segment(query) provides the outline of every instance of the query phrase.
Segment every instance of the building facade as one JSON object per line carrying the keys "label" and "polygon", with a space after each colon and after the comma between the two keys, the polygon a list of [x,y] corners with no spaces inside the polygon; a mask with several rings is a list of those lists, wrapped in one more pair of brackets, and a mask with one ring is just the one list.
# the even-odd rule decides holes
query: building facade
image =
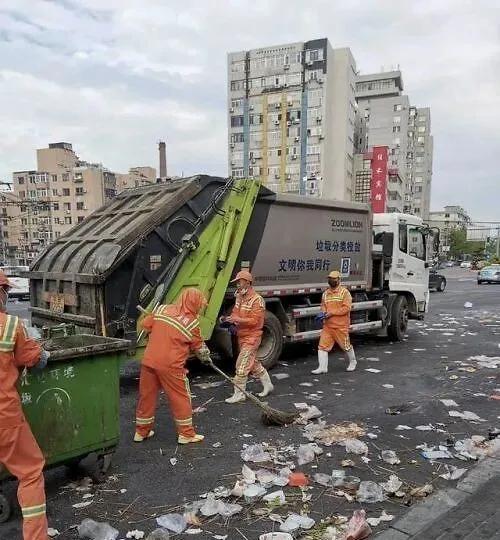
{"label": "building facade", "polygon": [[3,234],[7,233],[8,238],[17,239],[17,247],[13,241],[10,250],[10,260],[12,264],[29,265],[39,252],[51,242],[83,220],[92,212],[116,195],[116,179],[114,174],[100,164],[83,161],[75,154],[70,143],[50,143],[48,148],[37,149],[37,169],[13,172],[12,197],[9,206],[16,207],[16,214],[4,224]]}
{"label": "building facade", "polygon": [[403,83],[400,70],[375,74],[359,75],[356,80],[356,96],[359,114],[365,127],[360,137],[357,132],[356,144],[368,148],[378,146],[387,146],[389,150],[389,168],[396,170],[403,183],[403,211],[420,216],[425,219],[429,217],[432,175],[433,141],[431,133],[430,108],[417,108],[411,105],[408,96],[403,94]]}
{"label": "building facade", "polygon": [[274,191],[345,200],[352,199],[354,131],[356,113],[355,90],[356,64],[349,48],[333,49],[326,38],[231,53],[228,56],[228,147],[229,175],[235,178],[257,178]]}
{"label": "building facade", "polygon": [[149,185],[157,183],[157,176],[155,168],[147,166],[143,166],[137,167],[130,168],[128,173],[116,173],[116,187],[118,193],[126,189]]}
{"label": "building facade", "polygon": [[445,206],[443,210],[430,212],[429,217],[426,221],[430,227],[439,229],[440,233],[440,243],[441,251],[444,252],[448,251],[450,244],[450,235],[452,230],[460,229],[467,230],[471,224],[471,219],[466,211],[461,206],[453,205]]}

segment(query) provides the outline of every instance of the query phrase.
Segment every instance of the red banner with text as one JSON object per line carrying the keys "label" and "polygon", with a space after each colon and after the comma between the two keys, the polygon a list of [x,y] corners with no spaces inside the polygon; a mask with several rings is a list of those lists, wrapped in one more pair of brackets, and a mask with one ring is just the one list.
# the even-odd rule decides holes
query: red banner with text
{"label": "red banner with text", "polygon": [[377,147],[373,147],[373,156],[371,162],[371,204],[373,213],[382,213],[386,211],[387,188],[388,168],[388,146],[379,146]]}

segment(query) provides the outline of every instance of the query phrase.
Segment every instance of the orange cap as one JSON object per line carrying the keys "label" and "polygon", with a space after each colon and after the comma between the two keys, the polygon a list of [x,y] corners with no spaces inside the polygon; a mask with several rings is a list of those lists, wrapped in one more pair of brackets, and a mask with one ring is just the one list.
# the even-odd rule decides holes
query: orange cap
{"label": "orange cap", "polygon": [[237,274],[235,278],[231,281],[232,283],[237,281],[241,279],[245,280],[251,283],[253,282],[253,277],[251,273],[247,270],[242,270],[237,273]]}
{"label": "orange cap", "polygon": [[329,273],[328,278],[336,279],[340,279],[341,277],[341,273],[339,271],[335,270]]}
{"label": "orange cap", "polygon": [[4,272],[0,270],[0,287],[6,287],[10,288],[13,286]]}

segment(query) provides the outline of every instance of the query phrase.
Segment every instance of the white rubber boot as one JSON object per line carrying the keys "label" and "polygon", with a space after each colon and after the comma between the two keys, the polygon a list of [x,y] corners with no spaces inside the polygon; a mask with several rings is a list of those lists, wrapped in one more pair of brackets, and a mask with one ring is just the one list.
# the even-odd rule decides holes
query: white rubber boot
{"label": "white rubber boot", "polygon": [[274,389],[274,387],[272,383],[269,375],[267,371],[265,371],[263,375],[259,378],[263,386],[263,391],[257,394],[260,397],[264,397],[271,393]]}
{"label": "white rubber boot", "polygon": [[[233,395],[226,399],[225,402],[230,404],[242,402],[246,400],[246,396],[245,395],[240,389],[235,386]],[[242,382],[238,381],[237,381],[239,386],[244,389],[246,389],[246,380]]]}
{"label": "white rubber boot", "polygon": [[346,371],[350,372],[355,370],[357,365],[357,363],[355,353],[353,347],[352,349],[352,346],[350,350],[345,352],[346,357],[349,363],[348,364]]}
{"label": "white rubber boot", "polygon": [[318,368],[314,370],[311,371],[312,374],[320,374],[327,373],[328,371],[328,351],[318,350]]}

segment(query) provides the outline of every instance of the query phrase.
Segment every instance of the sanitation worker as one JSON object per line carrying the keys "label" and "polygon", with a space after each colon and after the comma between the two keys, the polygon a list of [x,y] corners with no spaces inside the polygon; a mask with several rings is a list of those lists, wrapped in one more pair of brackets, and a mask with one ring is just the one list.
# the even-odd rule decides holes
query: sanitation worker
{"label": "sanitation worker", "polygon": [[321,332],[318,350],[318,368],[312,371],[313,374],[320,374],[328,372],[328,354],[333,348],[336,343],[344,352],[348,361],[347,371],[354,371],[357,364],[355,354],[349,338],[350,316],[352,305],[352,299],[350,293],[347,288],[341,286],[340,281],[341,275],[339,271],[332,271],[328,277],[328,282],[329,288],[323,293],[321,305],[322,313],[317,317],[323,321],[323,327]]}
{"label": "sanitation worker", "polygon": [[[252,287],[253,278],[250,272],[246,270],[241,270],[233,281],[237,283],[236,302],[230,316],[223,321],[235,325],[238,340],[239,352],[236,364],[234,383],[245,390],[248,377],[251,374],[261,380],[263,387],[262,393],[257,394],[261,397],[265,397],[274,389],[267,371],[257,358],[256,354],[261,342],[263,330],[265,311],[265,303],[263,299]],[[236,403],[246,400],[245,396],[241,390],[235,386],[233,395],[225,400],[228,403]]]}
{"label": "sanitation worker", "polygon": [[201,442],[205,436],[196,433],[193,426],[190,388],[185,365],[190,352],[194,352],[201,360],[205,361],[210,358],[209,352],[201,336],[198,319],[200,312],[206,307],[207,303],[203,293],[195,288],[184,289],[176,303],[172,305],[160,305],[153,313],[146,316],[142,322],[142,328],[150,334],[141,367],[138,404],[136,411],[136,429],[134,441],[141,442],[154,435],[153,428],[158,395],[162,387],[168,399],[178,433],[178,444],[185,444]]}
{"label": "sanitation worker", "polygon": [[16,388],[20,368],[44,367],[49,356],[35,340],[29,338],[24,327],[17,317],[5,314],[9,290],[11,285],[5,274],[0,271],[0,442],[0,461],[10,473],[19,480],[18,498],[23,518],[23,540],[48,540],[48,531],[43,471],[45,461],[42,453],[23,414],[20,397]]}

